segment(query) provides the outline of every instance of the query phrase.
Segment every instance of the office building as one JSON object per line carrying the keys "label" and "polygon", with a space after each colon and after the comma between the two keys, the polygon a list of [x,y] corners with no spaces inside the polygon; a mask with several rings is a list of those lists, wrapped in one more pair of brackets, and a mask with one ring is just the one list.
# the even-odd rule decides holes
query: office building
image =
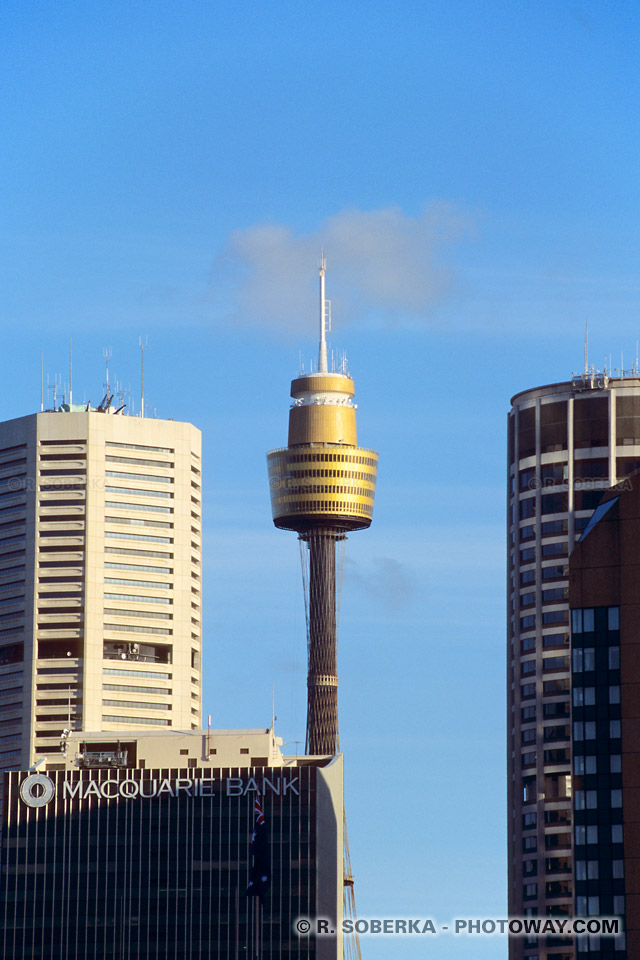
{"label": "office building", "polygon": [[622,916],[626,938],[578,938],[576,944],[577,960],[627,960],[640,955],[640,499],[640,473],[625,484],[605,494],[571,556],[569,597],[572,619],[573,876],[576,914]]}
{"label": "office building", "polygon": [[[508,422],[508,807],[509,914],[514,915],[573,915],[576,896],[572,836],[571,690],[568,578],[569,555],[606,489],[640,469],[640,378],[635,370],[615,378],[586,369],[584,373],[564,382],[528,390],[514,396]],[[571,941],[511,939],[511,960],[575,960],[575,946]]]}
{"label": "office building", "polygon": [[[235,960],[257,956],[265,960],[337,960],[342,957],[342,757],[283,757],[272,728],[259,730],[105,734],[71,734],[57,763],[41,765],[35,773],[6,773],[0,875],[0,955],[6,960],[46,957],[50,960],[170,960]],[[251,836],[256,824],[255,799],[259,797],[264,820],[264,888],[262,897],[247,896],[251,872]],[[296,935],[293,922],[300,917],[328,917],[337,935],[318,938]]]}
{"label": "office building", "polygon": [[0,769],[26,769],[43,757],[57,758],[63,730],[124,731],[133,727],[199,729],[201,725],[201,459],[200,432],[189,424],[114,414],[108,401],[98,408],[65,404],[58,409],[0,423]]}

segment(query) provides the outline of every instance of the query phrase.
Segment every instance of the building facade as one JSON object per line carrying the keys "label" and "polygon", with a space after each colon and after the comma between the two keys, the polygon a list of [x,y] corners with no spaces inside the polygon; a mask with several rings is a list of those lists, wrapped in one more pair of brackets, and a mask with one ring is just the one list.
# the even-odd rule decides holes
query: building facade
{"label": "building facade", "polygon": [[201,727],[201,443],[199,431],[189,424],[116,415],[107,408],[65,407],[0,423],[0,769],[27,769],[40,759],[60,757],[60,739],[64,730],[126,730],[136,727],[193,729]]}
{"label": "building facade", "polygon": [[[635,375],[614,378],[588,372],[569,381],[529,390],[514,396],[508,422],[508,645],[507,668],[508,704],[508,810],[509,914],[514,915],[574,915],[576,890],[574,866],[572,798],[571,679],[568,586],[569,556],[606,489],[627,480],[640,466],[640,379]],[[570,941],[512,939],[510,946],[511,960],[575,960],[575,945]]]}
{"label": "building facade", "polygon": [[[342,757],[283,757],[273,729],[150,734],[108,739],[107,734],[71,734],[62,765],[40,767],[36,773],[6,773],[0,881],[0,955],[6,960],[46,957],[52,960],[152,960],[186,960],[259,958],[269,960],[337,960],[342,956]],[[256,797],[260,799],[265,831],[264,869],[267,879],[262,897],[248,896]],[[338,935],[317,938],[297,935],[293,925],[299,917],[327,917]]]}
{"label": "building facade", "polygon": [[572,618],[572,704],[574,885],[577,915],[613,915],[623,917],[625,935],[614,941],[609,938],[579,938],[576,944],[577,960],[626,960],[640,955],[640,497],[640,475],[636,474],[624,487],[607,492],[570,558],[570,602]]}

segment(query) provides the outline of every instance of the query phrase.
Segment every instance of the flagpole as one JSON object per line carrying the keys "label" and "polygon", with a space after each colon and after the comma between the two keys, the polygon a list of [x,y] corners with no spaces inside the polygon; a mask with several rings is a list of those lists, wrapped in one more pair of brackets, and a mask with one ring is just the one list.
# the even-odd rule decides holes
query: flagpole
{"label": "flagpole", "polygon": [[260,942],[260,928],[259,924],[260,906],[260,897],[256,897],[255,900],[255,960],[260,960],[260,954],[259,950]]}

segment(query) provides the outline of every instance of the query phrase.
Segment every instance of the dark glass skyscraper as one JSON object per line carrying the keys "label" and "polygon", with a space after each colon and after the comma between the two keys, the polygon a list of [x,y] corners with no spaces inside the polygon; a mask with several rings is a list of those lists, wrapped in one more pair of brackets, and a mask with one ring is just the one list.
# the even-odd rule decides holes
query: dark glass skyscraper
{"label": "dark glass skyscraper", "polygon": [[[52,960],[169,960],[236,960],[258,956],[263,960],[304,960],[337,958],[342,939],[299,937],[293,930],[297,917],[329,916],[337,929],[342,914],[342,758],[326,758],[300,764],[272,749],[273,756],[251,757],[249,738],[237,737],[246,765],[216,766],[212,754],[229,757],[229,749],[208,748],[206,735],[178,734],[174,745],[162,734],[147,749],[143,738],[129,742],[82,741],[74,739],[79,752],[59,770],[6,774],[0,890],[0,955],[6,960],[46,957]],[[266,826],[266,890],[262,898],[247,896],[251,867],[251,843],[256,795],[261,800]],[[160,749],[168,766],[149,766]],[[217,732],[211,740],[220,745],[223,733]]]}

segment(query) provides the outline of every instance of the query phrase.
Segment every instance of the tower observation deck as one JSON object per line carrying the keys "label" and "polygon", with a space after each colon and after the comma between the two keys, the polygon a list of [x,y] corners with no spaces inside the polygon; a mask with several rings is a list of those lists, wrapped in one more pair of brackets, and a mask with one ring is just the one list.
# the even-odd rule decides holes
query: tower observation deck
{"label": "tower observation deck", "polygon": [[354,385],[344,363],[340,372],[328,371],[326,334],[329,327],[329,305],[325,298],[325,262],[323,254],[320,270],[320,339],[317,371],[302,374],[292,381],[288,439],[287,447],[270,451],[267,455],[273,521],[276,527],[297,532],[301,542],[305,580],[308,652],[306,752],[313,755],[338,753],[337,603],[340,574],[336,559],[336,544],[345,540],[348,532],[367,528],[372,520],[378,460],[377,452],[357,446]]}

